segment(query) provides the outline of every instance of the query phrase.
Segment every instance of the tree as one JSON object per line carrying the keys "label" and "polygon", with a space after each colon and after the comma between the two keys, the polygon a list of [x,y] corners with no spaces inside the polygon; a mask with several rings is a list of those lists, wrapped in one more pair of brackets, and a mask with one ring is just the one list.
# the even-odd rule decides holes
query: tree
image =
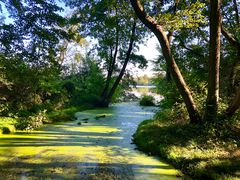
{"label": "tree", "polygon": [[140,42],[145,32],[137,22],[133,12],[127,1],[114,1],[102,0],[100,1],[94,1],[90,2],[80,1],[67,1],[67,5],[69,5],[72,7],[77,7],[77,10],[75,12],[75,21],[80,22],[82,27],[78,29],[84,36],[88,36],[98,41],[95,47],[96,48],[99,59],[103,62],[103,66],[106,71],[106,78],[104,87],[102,93],[102,97],[97,106],[108,106],[118,86],[125,74],[126,68],[129,63],[135,64],[142,65],[146,64],[146,60],[143,57],[136,54],[135,53],[138,47],[137,42]]}
{"label": "tree", "polygon": [[147,14],[143,6],[140,1],[141,0],[131,0],[131,3],[135,12],[138,17],[155,35],[157,37],[162,49],[163,55],[166,61],[168,67],[171,73],[172,77],[175,82],[182,97],[186,105],[191,122],[195,123],[200,121],[200,116],[195,103],[193,99],[192,95],[177,65],[174,58],[173,59],[172,52],[170,46],[169,40],[162,24],[164,24],[165,23],[157,22],[151,15]]}
{"label": "tree", "polygon": [[0,22],[0,66],[1,70],[0,75],[0,85],[1,107],[0,111],[18,113],[22,110],[35,111],[35,107],[41,105],[50,100],[57,99],[58,103],[61,99],[60,94],[53,82],[56,82],[60,75],[61,68],[56,57],[58,53],[58,44],[63,37],[68,38],[68,33],[61,28],[66,24],[66,19],[59,14],[61,8],[57,6],[54,0],[38,1],[40,0],[21,0],[17,1],[7,0],[0,0],[3,7],[8,13],[5,22]]}
{"label": "tree", "polygon": [[135,21],[132,27],[132,29],[129,45],[128,50],[127,50],[125,59],[121,70],[118,76],[109,92],[106,96],[103,96],[102,101],[100,103],[104,106],[108,106],[108,105],[110,102],[113,95],[117,88],[117,87],[119,84],[124,74],[128,63],[131,57],[130,58],[133,49],[133,45],[135,37],[136,31],[136,24]]}
{"label": "tree", "polygon": [[5,0],[1,0],[4,4],[5,8],[8,10],[9,16],[12,22],[6,23],[0,25],[0,52],[9,57],[13,56],[17,56],[23,60],[31,63],[37,65],[53,63],[53,65],[56,61],[55,57],[57,53],[57,45],[62,38],[68,36],[66,32],[60,28],[66,24],[66,20],[59,13],[62,9],[56,5],[54,0],[41,1],[35,0],[17,1]]}
{"label": "tree", "polygon": [[211,0],[210,3],[210,41],[209,60],[208,67],[209,65],[208,76],[208,94],[206,104],[206,108],[204,118],[207,121],[211,120],[215,120],[217,117],[218,108],[219,94],[219,76],[220,58],[221,28],[222,17],[221,16],[221,0]]}
{"label": "tree", "polygon": [[[221,30],[222,34],[227,41],[233,49],[234,55],[230,65],[230,72],[228,71],[229,76],[228,81],[228,93],[227,95],[231,97],[230,100],[229,106],[226,110],[225,114],[227,117],[231,117],[240,107],[240,91],[239,82],[240,78],[238,74],[239,74],[240,59],[240,49],[239,32],[240,22],[239,17],[238,2],[235,0],[233,0],[228,2],[224,2],[224,8],[223,6],[224,11],[223,18],[224,21],[222,25]],[[229,31],[232,30],[231,32]]]}

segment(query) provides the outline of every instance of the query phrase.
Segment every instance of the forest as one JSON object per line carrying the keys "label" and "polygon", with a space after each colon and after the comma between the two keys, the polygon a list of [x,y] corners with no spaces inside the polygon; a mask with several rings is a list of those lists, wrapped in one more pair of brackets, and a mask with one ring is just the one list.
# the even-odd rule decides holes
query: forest
{"label": "forest", "polygon": [[[98,127],[107,125],[97,120],[105,119],[109,121],[114,121],[114,112],[96,114],[94,121],[83,115],[75,115],[81,112],[91,112],[108,110],[115,106],[123,108],[126,114],[132,112],[125,101],[136,100],[129,92],[136,84],[145,85],[155,85],[154,93],[164,97],[159,104],[153,103],[154,97],[144,94],[138,101],[136,107],[140,102],[141,108],[135,110],[142,119],[133,136],[133,141],[137,149],[151,155],[158,156],[180,172],[172,177],[191,179],[240,179],[240,41],[240,0],[232,0],[113,0],[0,0],[0,142],[0,170],[0,174],[7,175],[12,161],[3,158],[8,149],[14,149],[6,144],[8,139],[15,141],[14,134],[20,138],[29,133],[38,132],[41,128],[82,120],[76,124],[77,128],[83,128],[85,123],[98,121]],[[139,52],[140,46],[146,43],[146,39],[156,37],[159,43],[155,46],[160,55],[154,59],[147,59]],[[133,72],[133,68],[146,69],[150,62],[154,64],[155,77],[150,78],[146,75],[137,78]],[[29,179],[49,177],[60,179],[69,179],[64,176],[58,178],[53,172],[50,176],[43,176],[44,170],[37,173],[33,169],[29,174]],[[127,179],[120,170],[112,176],[97,176],[101,179]],[[140,111],[147,110],[148,105],[155,106],[155,114],[151,117],[141,115]],[[22,164],[16,165],[8,179],[19,179],[19,168]],[[98,169],[90,179],[98,173],[103,174]],[[122,118],[123,122],[132,120]],[[89,132],[94,127],[88,127]],[[61,173],[68,174],[63,169]],[[138,179],[136,176],[128,179]],[[112,144],[103,144],[107,147]],[[60,131],[64,134],[68,131]],[[107,169],[105,173],[111,173]],[[160,180],[162,174],[158,174]],[[105,132],[96,131],[100,134]],[[154,177],[148,179],[159,179]]]}

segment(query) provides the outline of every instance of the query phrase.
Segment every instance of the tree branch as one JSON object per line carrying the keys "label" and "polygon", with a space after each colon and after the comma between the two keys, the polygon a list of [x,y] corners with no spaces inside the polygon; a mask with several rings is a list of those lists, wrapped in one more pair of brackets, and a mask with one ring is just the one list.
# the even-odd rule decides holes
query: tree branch
{"label": "tree branch", "polygon": [[180,45],[185,49],[200,57],[204,57],[203,58],[205,57],[203,54],[199,53],[191,48],[186,46],[186,45],[182,39],[180,39],[182,38],[178,36],[179,42],[180,40]]}
{"label": "tree branch", "polygon": [[240,48],[240,42],[238,42],[238,40],[233,37],[232,34],[230,34],[222,25],[221,28],[222,33],[227,40],[228,40],[231,45],[237,48]]}

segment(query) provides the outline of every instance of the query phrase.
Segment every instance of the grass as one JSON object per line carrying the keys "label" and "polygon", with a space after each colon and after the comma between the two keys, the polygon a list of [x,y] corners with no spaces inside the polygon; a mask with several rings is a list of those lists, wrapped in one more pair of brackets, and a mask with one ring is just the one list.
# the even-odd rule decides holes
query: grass
{"label": "grass", "polygon": [[240,178],[240,129],[235,129],[240,124],[231,124],[231,129],[228,123],[220,125],[218,124],[206,124],[192,125],[187,122],[176,120],[169,121],[164,119],[157,119],[153,120],[147,120],[142,122],[134,135],[134,141],[137,145],[139,149],[151,154],[157,155],[162,157],[186,174],[195,179],[236,179]]}
{"label": "grass", "polygon": [[[46,115],[48,117],[44,118],[43,119],[43,123],[46,124],[56,123],[57,122],[70,121],[75,119],[75,116],[74,116],[76,112],[85,110],[90,108],[91,107],[83,106],[79,106],[77,107],[71,107],[55,111],[52,112]],[[21,123],[23,126],[25,122],[26,124],[26,119],[27,117],[23,119],[21,118],[2,117],[0,117],[0,134],[9,134],[15,132],[15,129],[18,128],[21,130]],[[30,122],[27,123],[31,123],[31,120]]]}
{"label": "grass", "polygon": [[90,108],[91,107],[83,106],[74,107],[76,106],[72,107],[70,107],[65,109],[57,110],[59,111],[54,111],[48,114],[48,118],[47,122],[44,123],[50,123],[66,121],[70,121],[75,119],[75,116],[74,116],[76,112],[86,110]]}

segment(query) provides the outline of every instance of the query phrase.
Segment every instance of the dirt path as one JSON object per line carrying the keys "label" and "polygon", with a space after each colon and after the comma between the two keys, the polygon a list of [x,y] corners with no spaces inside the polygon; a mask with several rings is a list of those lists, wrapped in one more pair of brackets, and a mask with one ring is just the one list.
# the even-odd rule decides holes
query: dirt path
{"label": "dirt path", "polygon": [[[107,109],[96,109],[77,113],[78,120],[73,122],[47,126],[40,131],[36,131],[31,133],[19,133],[12,135],[6,135],[0,136],[0,179],[56,179],[56,180],[63,179],[117,179],[140,179],[144,180],[159,179],[177,179],[179,172],[167,164],[156,158],[148,156],[136,150],[136,146],[131,143],[131,137],[138,125],[141,121],[152,117],[154,108],[142,108],[133,103],[130,104],[122,103],[113,106]],[[95,118],[102,115],[107,117]]]}

